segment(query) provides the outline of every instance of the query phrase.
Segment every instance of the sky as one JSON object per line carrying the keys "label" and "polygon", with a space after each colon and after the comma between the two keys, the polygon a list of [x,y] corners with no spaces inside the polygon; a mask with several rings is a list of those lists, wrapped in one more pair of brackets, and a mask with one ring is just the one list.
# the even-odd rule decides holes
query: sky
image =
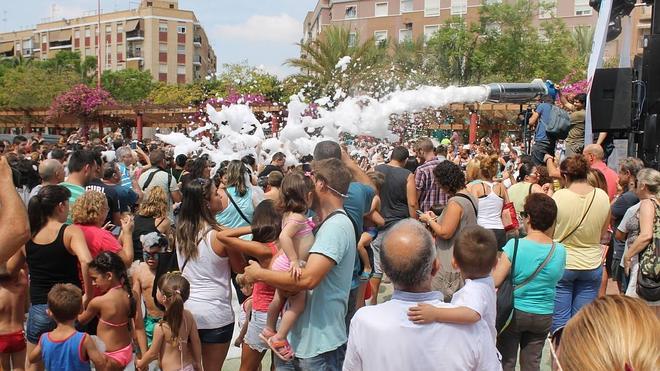
{"label": "sky", "polygon": [[[302,38],[302,24],[306,13],[314,8],[317,0],[179,0],[179,8],[193,11],[204,28],[219,60],[219,68],[224,63],[237,63],[245,61],[254,66],[263,66],[265,70],[280,77],[286,76],[296,71],[282,64],[286,59],[299,56],[299,48],[294,44]],[[17,1],[1,0],[0,5],[0,28],[2,32],[25,29],[43,21],[53,15],[56,19],[77,17],[96,10],[96,0],[29,0]],[[102,12],[127,9],[129,5],[134,8],[139,4],[139,0],[101,0]]]}

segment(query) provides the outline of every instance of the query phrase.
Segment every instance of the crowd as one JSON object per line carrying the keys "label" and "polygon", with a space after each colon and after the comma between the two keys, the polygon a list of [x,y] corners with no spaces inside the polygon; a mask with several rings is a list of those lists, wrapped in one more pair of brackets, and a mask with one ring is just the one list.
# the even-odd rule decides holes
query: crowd
{"label": "crowd", "polygon": [[[259,370],[263,357],[272,350],[274,368],[278,370],[540,370],[543,350],[548,344],[557,370],[660,370],[660,262],[660,173],[633,157],[621,160],[616,171],[606,166],[607,155],[600,143],[584,147],[567,139],[564,154],[539,136],[527,155],[522,141],[508,137],[496,148],[488,137],[465,146],[457,133],[441,142],[422,137],[396,146],[357,141],[344,146],[332,141],[318,142],[312,155],[290,160],[282,152],[270,153],[271,163],[259,165],[253,156],[215,164],[207,154],[173,155],[174,148],[156,140],[135,143],[119,137],[48,144],[17,135],[0,158],[0,350],[3,370],[49,370],[122,369],[134,363],[138,370],[221,370],[231,345],[241,347],[241,370]],[[378,298],[385,281],[395,288],[391,298]],[[611,278],[621,295],[605,295]],[[543,109],[531,120],[543,127]],[[241,310],[235,313],[231,302],[238,300]]]}

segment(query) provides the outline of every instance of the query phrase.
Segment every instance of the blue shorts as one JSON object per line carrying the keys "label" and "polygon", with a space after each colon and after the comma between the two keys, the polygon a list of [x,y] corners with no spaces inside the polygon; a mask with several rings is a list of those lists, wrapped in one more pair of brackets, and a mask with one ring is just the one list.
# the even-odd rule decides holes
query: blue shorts
{"label": "blue shorts", "polygon": [[228,325],[214,329],[198,329],[198,333],[200,338],[201,343],[212,344],[219,344],[226,343],[230,342],[233,334],[234,323],[227,324]]}
{"label": "blue shorts", "polygon": [[42,334],[52,331],[56,328],[56,324],[54,320],[47,315],[47,304],[37,304],[35,305],[31,305],[28,312],[28,318],[26,328],[26,340],[32,344],[38,344]]}

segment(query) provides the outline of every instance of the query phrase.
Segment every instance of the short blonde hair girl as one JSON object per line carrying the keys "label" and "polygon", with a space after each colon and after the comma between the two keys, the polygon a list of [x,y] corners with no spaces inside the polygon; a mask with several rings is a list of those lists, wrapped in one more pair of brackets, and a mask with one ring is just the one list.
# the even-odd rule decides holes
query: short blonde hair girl
{"label": "short blonde hair girl", "polygon": [[559,353],[559,363],[564,371],[609,370],[618,370],[652,371],[660,369],[660,342],[658,338],[660,331],[660,321],[646,303],[639,299],[620,295],[612,295],[599,298],[584,307],[569,321],[562,334]]}
{"label": "short blonde hair girl", "polygon": [[85,191],[75,202],[72,207],[71,213],[74,224],[89,225],[95,225],[102,216],[106,217],[108,210],[108,205],[106,196],[102,193],[97,191]]}

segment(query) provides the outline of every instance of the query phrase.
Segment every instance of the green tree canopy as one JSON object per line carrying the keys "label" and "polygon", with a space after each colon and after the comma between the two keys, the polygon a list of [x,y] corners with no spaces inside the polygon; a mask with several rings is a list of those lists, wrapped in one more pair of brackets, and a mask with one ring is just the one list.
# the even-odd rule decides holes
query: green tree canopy
{"label": "green tree canopy", "polygon": [[118,71],[105,71],[101,78],[103,88],[112,94],[115,99],[122,103],[133,104],[140,103],[148,97],[155,85],[152,79],[152,74],[148,71],[140,71],[132,69],[127,69]]}
{"label": "green tree canopy", "polygon": [[2,77],[2,87],[0,90],[0,106],[7,107],[46,107],[50,106],[53,99],[79,82],[78,75],[72,71],[64,71],[58,74],[51,73],[47,70],[34,65],[21,67],[7,70]]}

